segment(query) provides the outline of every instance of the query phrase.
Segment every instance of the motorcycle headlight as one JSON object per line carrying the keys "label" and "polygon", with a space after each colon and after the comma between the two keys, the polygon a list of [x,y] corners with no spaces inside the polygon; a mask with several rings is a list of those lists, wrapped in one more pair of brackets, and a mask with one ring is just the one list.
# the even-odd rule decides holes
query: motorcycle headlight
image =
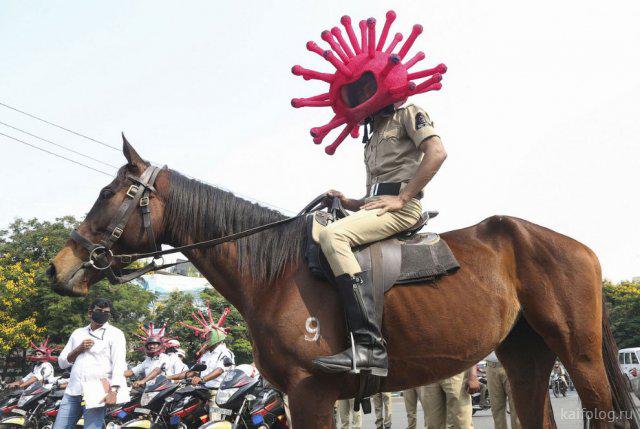
{"label": "motorcycle headlight", "polygon": [[159,392],[146,392],[145,394],[144,392],[141,398],[141,403],[140,401],[141,406],[145,406],[149,404],[152,400]]}
{"label": "motorcycle headlight", "polygon": [[219,390],[216,396],[216,404],[220,405],[224,405],[238,390],[240,388],[230,388],[232,389]]}
{"label": "motorcycle headlight", "polygon": [[32,399],[33,395],[29,395],[25,396],[23,394],[18,401],[18,408],[22,407],[22,406],[30,400]]}

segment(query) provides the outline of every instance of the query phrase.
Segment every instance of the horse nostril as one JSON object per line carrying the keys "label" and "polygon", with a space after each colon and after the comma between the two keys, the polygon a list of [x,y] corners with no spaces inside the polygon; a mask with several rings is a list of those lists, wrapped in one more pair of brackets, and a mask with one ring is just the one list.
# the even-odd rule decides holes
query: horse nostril
{"label": "horse nostril", "polygon": [[52,262],[46,270],[45,273],[49,279],[55,279],[56,273],[56,269]]}

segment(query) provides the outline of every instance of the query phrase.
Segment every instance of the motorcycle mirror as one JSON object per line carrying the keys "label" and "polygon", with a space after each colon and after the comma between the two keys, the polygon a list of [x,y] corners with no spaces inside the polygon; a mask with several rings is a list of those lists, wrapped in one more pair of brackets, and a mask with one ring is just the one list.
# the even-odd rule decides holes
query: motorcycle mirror
{"label": "motorcycle mirror", "polygon": [[256,400],[256,397],[253,395],[249,394],[245,396],[245,398],[248,402],[252,402]]}
{"label": "motorcycle mirror", "polygon": [[198,372],[203,371],[208,367],[204,364],[198,363],[194,365],[193,365],[190,370],[192,371],[196,371]]}

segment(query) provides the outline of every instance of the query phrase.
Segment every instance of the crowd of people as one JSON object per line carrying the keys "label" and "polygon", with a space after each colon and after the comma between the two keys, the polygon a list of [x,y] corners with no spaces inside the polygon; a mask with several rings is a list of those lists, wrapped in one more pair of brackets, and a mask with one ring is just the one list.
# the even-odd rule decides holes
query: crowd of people
{"label": "crowd of people", "polygon": [[[418,421],[418,401],[424,410],[424,428],[444,428],[469,429],[473,428],[472,418],[473,412],[472,395],[480,389],[476,365],[468,370],[438,382],[402,391],[407,417],[407,429],[416,429]],[[485,358],[485,371],[495,429],[507,429],[507,400],[510,410],[515,410],[510,394],[509,386],[505,371],[494,352]],[[353,411],[353,399],[336,402],[336,420],[340,429],[362,429],[362,412]],[[375,421],[376,429],[391,429],[392,423],[391,392],[374,394]],[[515,412],[510,412],[511,429],[519,429],[520,425]]]}
{"label": "crowd of people", "polygon": [[[216,323],[210,313],[208,322],[205,318],[197,320],[203,325],[201,329],[193,327],[204,340],[197,363],[205,368],[199,371],[191,371],[184,361],[185,353],[180,347],[179,340],[165,337],[165,327],[157,329],[151,324],[146,328],[141,328],[144,335],[140,336],[146,359],[129,369],[126,359],[127,346],[124,332],[109,323],[113,306],[109,300],[100,298],[93,301],[88,309],[89,325],[74,330],[58,357],[52,357],[53,348],[44,346],[35,347],[29,359],[36,362],[31,372],[19,380],[6,385],[10,388],[24,389],[37,382],[47,386],[55,383],[65,389],[53,429],[73,429],[80,418],[84,416],[84,427],[88,429],[102,429],[107,405],[129,401],[129,387],[126,379],[136,378],[130,386],[139,388],[153,384],[160,375],[170,380],[189,380],[194,385],[203,385],[212,391],[211,403],[215,400],[215,392],[220,383],[222,374],[235,366],[235,356],[225,343],[226,331],[221,327],[224,317]],[[52,362],[56,362],[61,370],[70,370],[67,378],[56,377]],[[87,396],[98,397],[102,406],[90,407],[85,403]],[[250,377],[258,376],[257,370],[252,366]]]}
{"label": "crowd of people", "polygon": [[[235,367],[235,356],[225,343],[226,331],[222,326],[225,314],[216,323],[209,310],[209,317],[202,315],[197,320],[201,327],[188,326],[204,339],[197,362],[205,368],[195,373],[184,361],[185,353],[177,339],[165,337],[165,326],[158,329],[151,323],[147,328],[141,327],[143,335],[139,335],[146,359],[131,368],[126,361],[127,344],[123,332],[109,323],[113,304],[108,299],[95,299],[88,309],[89,325],[74,330],[58,357],[51,356],[54,349],[45,342],[39,346],[31,345],[34,349],[28,360],[36,362],[30,373],[6,387],[25,389],[38,381],[46,386],[55,382],[65,390],[53,429],[71,429],[83,414],[85,427],[89,429],[102,429],[105,416],[105,406],[83,409],[82,401],[88,390],[99,389],[104,405],[126,402],[129,398],[127,379],[135,378],[130,387],[141,388],[153,384],[160,375],[172,381],[189,379],[194,386],[201,384],[211,390],[213,403],[224,372]],[[461,429],[472,428],[472,395],[480,390],[477,365],[475,365],[464,372],[428,385],[407,389],[402,392],[407,416],[407,429],[414,429],[418,426],[417,411],[419,402],[424,410],[424,427],[437,428],[451,427]],[[484,369],[495,429],[508,429],[507,418],[510,418],[512,429],[520,428],[511,397],[506,372],[493,351],[486,359]],[[354,399],[338,400],[335,405],[335,421],[341,429],[362,428],[362,411],[354,412]],[[384,392],[372,396],[376,429],[390,429],[392,424],[392,393]],[[61,370],[70,369],[68,379],[62,380],[56,376],[52,362],[56,362]],[[559,377],[566,383],[566,374],[561,364],[555,364],[552,375]],[[252,378],[260,375],[254,366],[241,365],[237,368],[250,367]],[[511,412],[507,413],[507,403]]]}

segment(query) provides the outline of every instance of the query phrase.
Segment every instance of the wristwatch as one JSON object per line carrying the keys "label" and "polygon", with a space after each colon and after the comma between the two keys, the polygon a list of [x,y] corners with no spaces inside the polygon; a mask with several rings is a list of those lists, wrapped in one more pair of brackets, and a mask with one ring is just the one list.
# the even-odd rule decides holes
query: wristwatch
{"label": "wristwatch", "polygon": [[110,392],[117,393],[119,389],[119,386],[113,386],[110,388]]}

